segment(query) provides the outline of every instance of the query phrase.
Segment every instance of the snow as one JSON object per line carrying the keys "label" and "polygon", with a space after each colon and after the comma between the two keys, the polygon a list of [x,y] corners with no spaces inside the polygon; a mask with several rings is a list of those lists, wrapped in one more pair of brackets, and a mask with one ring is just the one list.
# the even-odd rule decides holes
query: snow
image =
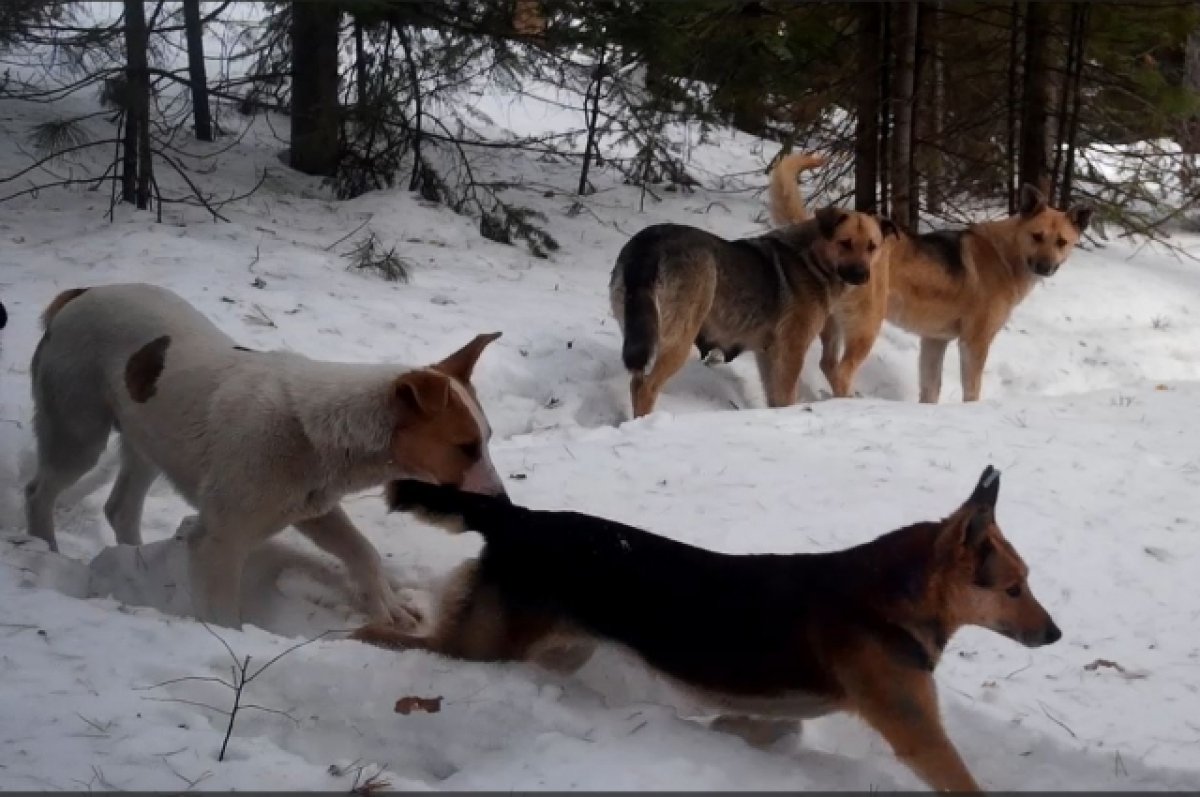
{"label": "snow", "polygon": [[[374,777],[398,789],[907,789],[921,785],[871,729],[846,715],[807,722],[803,735],[764,752],[706,728],[698,710],[628,655],[607,647],[575,677],[552,676],[527,665],[463,663],[419,652],[389,653],[338,638],[361,621],[339,564],[290,531],[257,552],[247,573],[246,628],[213,632],[187,617],[180,525],[193,512],[162,483],[147,501],[143,549],[117,547],[100,511],[112,473],[111,455],[59,504],[59,555],[25,535],[20,493],[33,465],[28,370],[42,307],[63,288],[137,279],[170,286],[249,347],[291,349],[319,358],[366,362],[435,361],[480,332],[504,330],[479,363],[475,381],[495,431],[493,457],[519,503],[597,513],[714,549],[734,552],[827,550],[855,544],[907,523],[944,516],[966,497],[986,463],[1003,470],[999,523],[1031,567],[1031,586],[1065,632],[1061,643],[1034,651],[974,628],[955,637],[937,674],[949,734],[984,787],[998,789],[1198,789],[1200,545],[1195,512],[1200,470],[1198,307],[1200,268],[1134,240],[1080,252],[1018,309],[991,352],[981,404],[961,405],[954,358],[948,358],[942,406],[916,404],[916,339],[887,327],[857,381],[862,398],[832,401],[811,352],[800,406],[767,411],[750,356],[717,368],[690,361],[649,418],[628,423],[627,386],[606,287],[613,258],[626,237],[649,223],[676,220],[732,236],[763,230],[762,167],[773,150],[746,136],[715,130],[712,143],[687,148],[700,174],[744,174],[693,192],[644,197],[609,170],[593,171],[598,193],[577,199],[575,164],[528,155],[477,153],[478,170],[519,184],[506,197],[545,213],[562,249],[546,261],[479,237],[476,221],[394,190],[336,203],[318,182],[282,168],[272,128],[259,122],[203,176],[205,188],[221,196],[243,193],[267,170],[261,189],[215,224],[199,209],[170,205],[162,222],[123,206],[109,223],[107,191],[45,191],[4,205],[0,294],[11,316],[0,343],[0,786],[9,789],[346,789]],[[377,491],[348,499],[346,509],[384,554],[392,581],[424,604],[453,565],[477,551],[477,536],[452,537],[384,509]],[[17,146],[37,120],[92,107],[82,99],[52,106],[0,103],[0,174],[27,162]],[[413,264],[407,286],[347,271],[341,254],[370,229]],[[498,93],[482,102],[500,136],[578,123]],[[231,665],[250,656],[249,673],[297,644],[326,635],[281,657],[246,687],[239,711],[225,761],[216,760],[226,729]],[[407,695],[444,698],[439,713],[396,714],[393,702]],[[1200,239],[1179,236],[1176,241],[1200,254]],[[79,160],[58,168],[94,169],[97,161]]]}

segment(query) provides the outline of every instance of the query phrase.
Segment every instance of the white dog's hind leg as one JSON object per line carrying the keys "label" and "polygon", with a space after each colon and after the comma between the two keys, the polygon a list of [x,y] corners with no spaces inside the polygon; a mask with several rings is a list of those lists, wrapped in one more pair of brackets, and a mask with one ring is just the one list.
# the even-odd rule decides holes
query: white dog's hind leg
{"label": "white dog's hind leg", "polygon": [[46,541],[52,550],[58,551],[54,528],[53,512],[57,497],[95,466],[105,447],[111,426],[106,418],[89,418],[84,413],[68,419],[52,418],[40,407],[35,414],[34,424],[37,442],[38,460],[36,473],[25,489],[27,528],[30,534]]}
{"label": "white dog's hind leg", "polygon": [[109,497],[104,507],[105,514],[115,533],[118,542],[127,545],[142,545],[140,527],[144,503],[147,492],[159,473],[158,468],[123,438],[121,446],[121,466]]}

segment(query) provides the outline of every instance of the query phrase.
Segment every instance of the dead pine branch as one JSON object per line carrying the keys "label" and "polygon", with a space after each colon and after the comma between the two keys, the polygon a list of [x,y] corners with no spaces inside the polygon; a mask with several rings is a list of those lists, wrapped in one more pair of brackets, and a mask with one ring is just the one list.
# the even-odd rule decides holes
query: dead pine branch
{"label": "dead pine branch", "polygon": [[176,684],[188,682],[214,683],[232,692],[231,706],[227,710],[202,702],[180,698],[147,697],[143,699],[159,702],[168,702],[198,707],[226,716],[227,720],[221,746],[218,755],[218,760],[223,763],[240,711],[256,711],[283,716],[295,723],[297,719],[286,711],[244,701],[249,686],[271,667],[290,653],[315,642],[337,631],[331,630],[290,646],[255,669],[250,668],[253,658],[249,655],[239,656],[228,642],[207,624],[202,622],[202,627],[220,643],[233,662],[228,680],[215,676],[184,676],[163,681],[144,687],[137,688],[137,691],[153,690]]}

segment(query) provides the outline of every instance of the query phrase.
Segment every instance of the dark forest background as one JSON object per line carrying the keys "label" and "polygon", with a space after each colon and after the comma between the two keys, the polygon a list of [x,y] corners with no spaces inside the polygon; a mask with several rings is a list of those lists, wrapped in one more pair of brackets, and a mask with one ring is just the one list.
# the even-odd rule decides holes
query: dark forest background
{"label": "dark forest background", "polygon": [[[0,5],[0,55],[43,59],[43,73],[5,71],[0,97],[50,103],[80,91],[98,94],[111,136],[88,135],[80,117],[56,119],[34,130],[35,163],[105,146],[113,159],[100,180],[111,182],[113,200],[150,208],[174,201],[203,204],[217,217],[223,211],[204,190],[202,158],[184,147],[186,137],[221,142],[245,127],[245,115],[285,113],[290,123],[288,165],[302,172],[327,177],[340,199],[399,185],[479,217],[482,233],[497,240],[523,239],[537,252],[554,244],[537,220],[468,168],[472,147],[511,147],[571,159],[578,166],[577,192],[587,194],[597,169],[616,169],[631,184],[687,191],[697,180],[663,132],[671,124],[728,125],[782,145],[831,153],[831,164],[816,175],[821,202],[878,210],[908,225],[961,220],[981,208],[1013,207],[1019,184],[1037,183],[1060,205],[1087,199],[1098,207],[1098,234],[1139,233],[1159,238],[1187,220],[1200,195],[1193,164],[1200,147],[1200,9],[1192,2],[976,2],[806,3],[765,0],[663,2],[567,0],[358,0],[263,3],[260,18],[217,52],[205,52],[206,34],[248,4],[125,1],[101,25],[77,3],[9,0]],[[482,75],[518,88],[531,80],[565,86],[577,96],[578,130],[555,137],[490,141],[436,112],[464,82]],[[1,177],[0,194],[10,197],[74,180],[22,183],[26,171]],[[186,196],[165,196],[155,178],[165,170],[178,177]],[[616,158],[600,145],[604,140],[635,144]],[[223,67],[225,58],[251,65],[239,71]]]}

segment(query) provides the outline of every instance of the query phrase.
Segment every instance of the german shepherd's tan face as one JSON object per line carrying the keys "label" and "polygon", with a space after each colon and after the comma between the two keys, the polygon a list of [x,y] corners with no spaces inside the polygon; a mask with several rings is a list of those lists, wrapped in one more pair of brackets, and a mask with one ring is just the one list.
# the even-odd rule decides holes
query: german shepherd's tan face
{"label": "german shepherd's tan face", "polygon": [[897,235],[897,227],[888,219],[875,217],[869,214],[830,207],[818,209],[814,214],[823,240],[822,253],[826,261],[834,263],[839,278],[851,285],[865,285],[882,254],[884,238],[889,235]]}
{"label": "german shepherd's tan face", "polygon": [[1034,596],[1027,583],[1028,567],[1003,535],[995,520],[994,510],[999,486],[997,473],[989,468],[984,474],[971,498],[944,523],[939,542],[939,560],[941,564],[941,597],[947,615],[944,619],[949,630],[966,624],[987,628],[1015,640],[1028,647],[1037,647],[1057,641],[1062,634],[1050,615]]}
{"label": "german shepherd's tan face", "polygon": [[1065,211],[1050,207],[1044,194],[1032,185],[1027,184],[1021,187],[1016,242],[1022,260],[1033,273],[1042,277],[1052,276],[1069,256],[1090,221],[1092,210],[1089,206],[1077,205]]}

